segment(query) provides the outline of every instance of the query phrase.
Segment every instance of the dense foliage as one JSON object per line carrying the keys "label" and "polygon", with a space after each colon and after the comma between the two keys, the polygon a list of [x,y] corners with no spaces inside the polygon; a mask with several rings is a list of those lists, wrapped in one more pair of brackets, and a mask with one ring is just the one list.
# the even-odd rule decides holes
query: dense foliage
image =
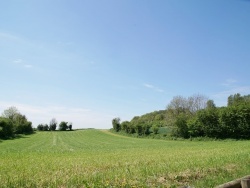
{"label": "dense foliage", "polygon": [[49,126],[49,130],[54,131],[55,131],[57,126],[57,122],[55,118],[51,118],[53,119],[51,120]]}
{"label": "dense foliage", "polygon": [[139,135],[146,135],[150,134],[151,131],[155,133],[157,133],[160,127],[166,126],[166,122],[165,119],[166,111],[164,110],[160,110],[162,111],[157,111],[140,116],[135,116],[130,122],[128,121],[123,121],[121,124],[119,118],[116,118],[112,120],[113,128],[116,132],[121,131],[123,131],[129,134],[131,134],[135,133]]}
{"label": "dense foliage", "polygon": [[[44,124],[40,124],[37,126],[37,130],[40,131],[55,131],[57,127],[57,122],[55,118],[54,118],[50,121],[50,125]],[[59,131],[63,131],[70,130],[71,132],[72,128],[72,124],[73,123],[69,122],[62,121],[59,125]]]}
{"label": "dense foliage", "polygon": [[13,129],[13,125],[9,119],[7,118],[5,118],[1,117],[0,120],[0,138],[6,139],[7,138],[12,137],[14,133]]}
{"label": "dense foliage", "polygon": [[72,130],[72,125],[73,124],[63,121],[59,124],[59,130],[61,131]]}
{"label": "dense foliage", "polygon": [[37,130],[40,131],[49,131],[49,126],[46,124],[40,124],[37,126]]}
{"label": "dense foliage", "polygon": [[[250,139],[250,104],[249,95],[240,97],[240,93],[235,95],[232,95],[227,98],[229,102],[227,107],[213,108],[208,108],[198,111],[195,116],[187,120],[186,124],[182,125],[186,128],[186,132],[179,136],[186,137],[197,137],[202,136],[218,138],[223,138],[246,139]],[[177,125],[178,130],[183,129]]]}
{"label": "dense foliage", "polygon": [[[215,110],[206,109],[199,111],[195,117],[188,120],[185,125],[187,131],[185,134],[188,136],[203,136],[219,138],[233,138],[237,139],[241,138],[245,139],[250,138],[250,104],[241,104],[241,105],[225,107],[221,108],[213,109]],[[184,134],[179,135],[184,137]],[[179,126],[178,129],[182,129]]]}
{"label": "dense foliage", "polygon": [[[13,138],[20,134],[30,134],[34,132],[32,125],[32,122],[28,121],[28,120],[25,115],[21,114],[16,107],[10,107],[4,111],[0,117],[0,139],[6,139]],[[57,122],[55,118],[52,118],[52,119],[49,124],[40,124],[37,126],[37,130],[40,131],[55,131],[57,127]],[[59,125],[59,130],[61,131],[72,130],[72,123],[70,123],[62,121]]]}
{"label": "dense foliage", "polygon": [[[117,132],[122,131],[129,134],[136,134],[140,136],[146,136],[150,134],[157,134],[160,127],[171,127],[172,131],[171,136],[187,138],[194,137],[203,137],[218,138],[222,139],[226,138],[241,139],[250,139],[250,95],[242,96],[238,94],[228,96],[228,103],[227,107],[216,107],[213,101],[201,95],[194,95],[187,98],[180,96],[175,96],[165,110],[157,111],[140,116],[136,116],[130,121],[125,121],[121,123],[119,118],[114,119],[115,127],[113,123],[113,127]],[[115,120],[119,119],[119,121]]]}
{"label": "dense foliage", "polygon": [[0,139],[5,139],[13,137],[18,134],[29,134],[33,133],[32,123],[31,122],[27,120],[26,116],[21,114],[17,109],[16,107],[11,107],[5,110],[0,118]]}

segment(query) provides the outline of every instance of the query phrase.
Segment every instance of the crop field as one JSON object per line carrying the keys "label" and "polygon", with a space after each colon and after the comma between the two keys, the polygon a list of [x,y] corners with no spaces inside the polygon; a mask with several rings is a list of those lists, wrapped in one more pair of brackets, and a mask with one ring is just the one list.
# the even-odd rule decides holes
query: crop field
{"label": "crop field", "polygon": [[77,130],[79,131],[55,132],[39,132],[19,139],[0,141],[0,187],[75,187],[176,187],[187,185],[194,187],[212,187],[243,176],[250,174],[250,141],[172,141],[148,139],[142,139],[126,137],[113,134],[107,131],[95,130]]}

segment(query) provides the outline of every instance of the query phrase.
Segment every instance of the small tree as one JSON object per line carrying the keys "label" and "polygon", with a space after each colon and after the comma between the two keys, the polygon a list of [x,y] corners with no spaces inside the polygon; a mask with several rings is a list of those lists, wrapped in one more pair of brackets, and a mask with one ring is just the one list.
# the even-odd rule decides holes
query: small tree
{"label": "small tree", "polygon": [[43,127],[43,131],[48,131],[49,130],[49,126],[46,124],[44,124]]}
{"label": "small tree", "polygon": [[121,127],[120,122],[120,118],[116,117],[118,118],[114,118],[112,121],[113,128],[116,132],[120,131]]}
{"label": "small tree", "polygon": [[39,124],[37,127],[38,132],[39,131],[43,131],[43,126],[44,128],[43,124]]}
{"label": "small tree", "polygon": [[59,125],[59,130],[62,131],[66,131],[68,128],[67,123],[69,122],[66,122],[62,121]]}
{"label": "small tree", "polygon": [[57,122],[55,118],[52,118],[51,122],[50,120],[49,130],[51,131],[55,131],[57,126]]}
{"label": "small tree", "polygon": [[72,122],[69,122],[68,124],[68,128],[71,132],[72,128]]}

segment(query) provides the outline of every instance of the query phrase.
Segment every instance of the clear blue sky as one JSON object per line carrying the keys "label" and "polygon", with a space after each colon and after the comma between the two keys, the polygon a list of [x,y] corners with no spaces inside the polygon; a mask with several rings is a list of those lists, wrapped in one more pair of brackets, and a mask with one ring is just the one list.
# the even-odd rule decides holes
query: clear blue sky
{"label": "clear blue sky", "polygon": [[73,122],[73,128],[83,128],[87,127],[102,128],[111,128],[111,120],[115,117],[119,117],[123,120],[128,120],[137,115],[164,109],[174,96],[179,95],[186,97],[199,93],[205,95],[214,101],[217,106],[226,105],[227,97],[231,94],[239,93],[243,95],[250,93],[250,1],[244,0],[137,0],[4,0],[0,2],[0,86],[0,112],[11,106],[16,106],[22,114],[25,114],[35,127],[40,123],[48,123],[54,117],[59,121],[68,121]]}

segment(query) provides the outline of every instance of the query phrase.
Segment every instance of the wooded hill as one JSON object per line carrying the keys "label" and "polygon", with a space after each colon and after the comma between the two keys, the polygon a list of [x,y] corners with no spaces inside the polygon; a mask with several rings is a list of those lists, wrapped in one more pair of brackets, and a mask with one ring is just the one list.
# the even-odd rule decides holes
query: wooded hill
{"label": "wooded hill", "polygon": [[171,136],[187,138],[194,137],[228,138],[241,139],[250,139],[250,95],[241,96],[238,92],[237,94],[228,96],[228,103],[226,107],[216,107],[213,101],[202,95],[196,95],[186,98],[181,96],[177,96],[173,98],[166,108],[166,110],[155,111],[141,116],[136,116],[130,121],[124,121],[120,123],[120,118],[114,118],[112,121],[113,129],[117,132],[124,132],[130,134],[136,134],[140,136],[146,136],[152,134],[158,134],[160,128],[162,127],[171,128]]}

